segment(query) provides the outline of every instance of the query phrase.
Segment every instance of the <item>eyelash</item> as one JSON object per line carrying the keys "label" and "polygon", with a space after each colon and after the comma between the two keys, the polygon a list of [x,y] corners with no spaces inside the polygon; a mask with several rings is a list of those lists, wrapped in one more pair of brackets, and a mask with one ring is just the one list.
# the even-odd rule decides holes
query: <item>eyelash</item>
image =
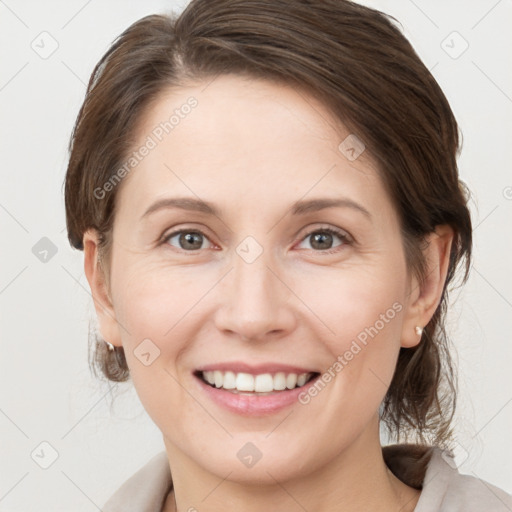
{"label": "eyelash", "polygon": [[[323,228],[317,228],[307,233],[301,238],[301,242],[308,238],[310,236],[317,233],[327,233],[338,236],[343,243],[335,248],[322,250],[318,250],[310,249],[314,252],[322,254],[330,254],[338,252],[344,245],[353,245],[353,240],[346,232],[330,227]],[[190,229],[184,228],[186,229],[181,229],[164,236],[161,240],[161,244],[168,244],[169,240],[175,236],[182,233],[195,233],[200,235],[209,240],[208,236],[205,233],[198,229],[188,228]],[[182,252],[194,254],[202,249],[190,250],[188,251],[171,246],[172,248]]]}

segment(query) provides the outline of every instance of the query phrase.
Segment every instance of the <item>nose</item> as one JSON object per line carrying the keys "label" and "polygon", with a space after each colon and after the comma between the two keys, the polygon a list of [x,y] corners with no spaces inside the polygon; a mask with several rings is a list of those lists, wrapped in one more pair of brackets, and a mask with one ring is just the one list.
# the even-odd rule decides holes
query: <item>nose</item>
{"label": "nose", "polygon": [[216,325],[219,330],[249,341],[272,339],[285,336],[295,328],[296,316],[293,310],[293,304],[298,302],[290,288],[281,272],[277,271],[278,266],[270,256],[270,250],[264,250],[253,262],[244,256],[242,252],[233,254],[233,267],[224,280],[220,295],[221,306],[216,313]]}

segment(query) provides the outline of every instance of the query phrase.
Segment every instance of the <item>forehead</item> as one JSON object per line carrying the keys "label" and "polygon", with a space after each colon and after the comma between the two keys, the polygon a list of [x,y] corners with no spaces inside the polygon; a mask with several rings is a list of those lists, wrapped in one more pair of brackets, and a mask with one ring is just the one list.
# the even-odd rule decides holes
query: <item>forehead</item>
{"label": "forehead", "polygon": [[133,150],[140,151],[143,145],[151,146],[125,179],[123,196],[128,196],[132,207],[141,208],[151,199],[166,195],[170,192],[216,199],[238,205],[256,205],[264,199],[266,203],[293,202],[306,194],[343,192],[343,196],[385,195],[374,161],[365,149],[356,160],[353,152],[347,154],[346,149],[360,151],[365,147],[356,145],[360,142],[325,107],[314,98],[289,86],[233,75],[227,75],[189,86],[170,89],[161,94],[146,110],[137,130],[137,142]]}

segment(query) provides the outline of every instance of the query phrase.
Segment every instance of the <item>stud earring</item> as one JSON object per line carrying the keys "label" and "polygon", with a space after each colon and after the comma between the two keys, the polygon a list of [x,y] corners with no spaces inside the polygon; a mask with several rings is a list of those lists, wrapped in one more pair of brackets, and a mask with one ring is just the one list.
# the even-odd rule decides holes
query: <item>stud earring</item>
{"label": "stud earring", "polygon": [[419,336],[421,336],[423,331],[423,328],[419,326],[416,326],[415,329],[416,334]]}
{"label": "stud earring", "polygon": [[107,345],[109,351],[111,352],[115,350],[115,349],[114,345],[109,342],[105,340],[105,342]]}

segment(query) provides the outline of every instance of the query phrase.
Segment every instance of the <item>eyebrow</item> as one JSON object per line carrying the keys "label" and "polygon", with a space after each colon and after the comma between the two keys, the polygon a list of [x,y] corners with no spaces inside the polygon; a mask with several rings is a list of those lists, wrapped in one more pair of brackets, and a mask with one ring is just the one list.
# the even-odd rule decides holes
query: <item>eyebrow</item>
{"label": "eyebrow", "polygon": [[[221,213],[220,209],[210,202],[194,198],[177,197],[175,198],[164,198],[157,201],[148,208],[141,217],[142,219],[157,211],[164,209],[171,209],[173,208],[199,212],[209,215],[220,217]],[[291,214],[296,216],[318,211],[325,209],[337,207],[353,209],[363,214],[369,219],[372,217],[369,211],[357,202],[347,198],[338,198],[334,199],[328,198],[317,198],[308,200],[300,200],[292,204],[291,209]]]}

